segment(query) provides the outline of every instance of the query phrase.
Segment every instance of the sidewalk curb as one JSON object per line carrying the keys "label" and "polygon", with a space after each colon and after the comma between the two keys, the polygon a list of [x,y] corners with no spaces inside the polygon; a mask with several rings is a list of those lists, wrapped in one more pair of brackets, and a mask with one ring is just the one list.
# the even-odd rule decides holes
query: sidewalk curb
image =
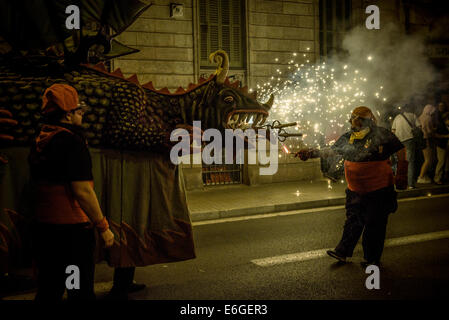
{"label": "sidewalk curb", "polygon": [[[243,216],[249,216],[259,214],[265,214],[288,211],[336,206],[345,204],[345,196],[325,199],[306,201],[272,205],[268,205],[257,207],[238,208],[226,210],[221,210],[198,212],[190,213],[191,221],[195,222]],[[398,199],[410,198],[439,194],[449,193],[449,185],[439,186],[432,185],[410,190],[398,191]]]}

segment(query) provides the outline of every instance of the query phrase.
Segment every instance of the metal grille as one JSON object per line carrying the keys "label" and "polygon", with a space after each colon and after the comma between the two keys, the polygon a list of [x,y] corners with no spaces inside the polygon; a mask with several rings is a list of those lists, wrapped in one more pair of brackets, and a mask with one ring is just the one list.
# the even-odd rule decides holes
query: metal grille
{"label": "metal grille", "polygon": [[243,165],[239,164],[217,164],[207,165],[203,164],[202,171],[203,184],[206,186],[217,185],[242,184],[242,177]]}

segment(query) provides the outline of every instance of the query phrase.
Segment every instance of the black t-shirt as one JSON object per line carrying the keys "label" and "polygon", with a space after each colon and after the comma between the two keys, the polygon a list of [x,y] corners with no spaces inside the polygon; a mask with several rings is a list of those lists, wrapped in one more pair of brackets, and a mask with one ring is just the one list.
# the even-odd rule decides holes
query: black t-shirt
{"label": "black t-shirt", "polygon": [[[443,117],[439,113],[437,126],[436,133],[443,135],[445,135],[449,134],[449,131],[445,123],[444,122]],[[435,140],[438,147],[445,149],[447,145],[448,141],[448,139],[446,138],[436,138]]]}
{"label": "black t-shirt", "polygon": [[405,147],[403,145],[399,140],[392,132],[382,127],[376,127],[371,128],[370,132],[362,139],[355,139],[352,145],[349,143],[351,131],[344,134],[338,139],[332,147],[333,150],[342,156],[346,160],[354,162],[379,161],[385,160],[398,151]]}
{"label": "black t-shirt", "polygon": [[80,127],[67,124],[57,124],[60,126],[70,130],[73,134],[64,131],[56,134],[43,149],[41,152],[37,152],[35,145],[31,148],[29,159],[32,180],[41,181],[55,183],[65,183],[73,181],[88,181],[93,180],[91,157]]}

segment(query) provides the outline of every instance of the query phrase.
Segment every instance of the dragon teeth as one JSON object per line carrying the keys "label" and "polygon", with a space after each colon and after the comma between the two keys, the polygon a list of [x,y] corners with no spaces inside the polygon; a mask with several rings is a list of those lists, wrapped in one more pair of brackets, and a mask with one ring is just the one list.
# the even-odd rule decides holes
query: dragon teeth
{"label": "dragon teeth", "polygon": [[265,121],[267,117],[268,116],[261,113],[234,113],[229,119],[227,124],[230,128],[235,129],[239,128],[241,129],[245,129],[262,125]]}
{"label": "dragon teeth", "polygon": [[263,115],[261,114],[257,114],[257,115],[254,122],[254,126],[257,126],[262,119]]}

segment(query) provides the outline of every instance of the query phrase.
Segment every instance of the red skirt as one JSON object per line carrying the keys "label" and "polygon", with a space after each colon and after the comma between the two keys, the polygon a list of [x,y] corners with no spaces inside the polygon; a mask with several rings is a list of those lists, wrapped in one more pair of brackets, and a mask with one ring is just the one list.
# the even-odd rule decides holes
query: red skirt
{"label": "red skirt", "polygon": [[346,161],[344,162],[345,170],[345,175],[349,190],[362,194],[385,188],[394,184],[394,178],[390,160],[387,160],[380,161],[356,162]]}

